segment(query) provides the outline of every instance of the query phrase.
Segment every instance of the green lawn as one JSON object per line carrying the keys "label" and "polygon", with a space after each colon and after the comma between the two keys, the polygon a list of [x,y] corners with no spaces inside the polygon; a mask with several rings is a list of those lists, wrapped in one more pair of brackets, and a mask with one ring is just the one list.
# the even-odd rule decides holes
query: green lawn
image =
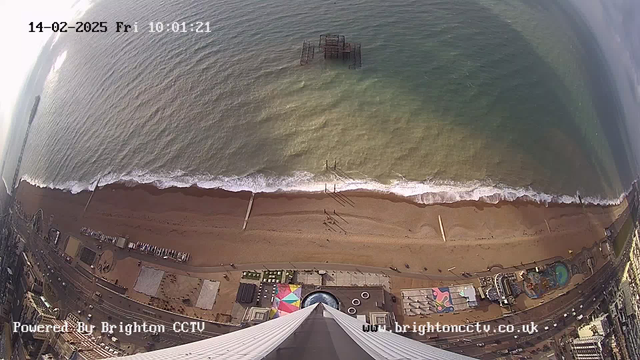
{"label": "green lawn", "polygon": [[630,236],[633,229],[633,223],[631,215],[624,224],[614,240],[614,249],[616,256],[619,256],[623,249],[627,240]]}

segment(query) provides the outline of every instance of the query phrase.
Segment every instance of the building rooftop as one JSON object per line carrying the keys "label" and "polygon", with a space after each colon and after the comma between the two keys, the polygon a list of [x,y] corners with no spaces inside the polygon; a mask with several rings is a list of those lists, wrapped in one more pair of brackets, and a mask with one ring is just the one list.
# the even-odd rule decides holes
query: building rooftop
{"label": "building rooftop", "polygon": [[388,312],[373,312],[369,313],[369,323],[372,325],[383,325],[389,328],[391,324],[391,320],[390,316]]}
{"label": "building rooftop", "polygon": [[599,343],[603,341],[604,337],[602,336],[589,336],[591,337],[586,337],[582,338],[574,339],[572,343],[578,346],[582,345],[586,346],[590,346],[595,343]]}
{"label": "building rooftop", "polygon": [[252,307],[247,310],[243,319],[243,322],[246,322],[254,324],[260,323],[269,320],[270,308],[256,307]]}
{"label": "building rooftop", "polygon": [[578,333],[580,338],[586,338],[600,335],[604,336],[609,332],[609,328],[608,323],[606,319],[606,314],[604,314],[599,317],[590,322],[591,323],[586,324],[579,328]]}
{"label": "building rooftop", "polygon": [[344,312],[348,312],[350,307],[357,312],[349,314],[353,315],[362,314],[367,315],[371,312],[376,312],[385,311],[385,301],[384,290],[382,286],[369,286],[365,287],[357,286],[315,286],[303,285],[302,290],[302,298],[304,302],[308,295],[318,291],[322,291],[327,292],[334,296],[338,301],[338,309]]}
{"label": "building rooftop", "polygon": [[41,315],[45,316],[56,317],[52,310],[50,305],[46,301],[43,297],[29,291],[26,296],[28,300],[33,306]]}
{"label": "building rooftop", "polygon": [[252,303],[255,297],[257,286],[251,283],[240,283],[236,296],[236,302],[245,304]]}
{"label": "building rooftop", "polygon": [[403,314],[410,316],[417,315],[426,315],[434,313],[446,313],[465,310],[478,306],[475,289],[472,284],[457,285],[459,286],[443,287],[408,289],[401,290],[402,298]]}
{"label": "building rooftop", "polygon": [[[81,359],[93,360],[104,359],[114,357],[117,353],[115,349],[111,349],[108,345],[102,344],[100,339],[94,339],[78,331],[74,322],[68,322],[68,331],[66,332],[60,333],[60,339],[65,343],[77,350],[79,356],[82,356]],[[52,324],[61,326],[65,324],[65,321],[57,320],[53,320]]]}

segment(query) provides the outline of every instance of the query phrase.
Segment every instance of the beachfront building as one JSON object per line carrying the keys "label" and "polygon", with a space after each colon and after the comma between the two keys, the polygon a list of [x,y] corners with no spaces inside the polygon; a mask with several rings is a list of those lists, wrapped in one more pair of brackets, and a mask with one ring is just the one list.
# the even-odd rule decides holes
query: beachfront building
{"label": "beachfront building", "polygon": [[[31,292],[27,292],[24,297],[22,307],[22,312],[20,316],[19,323],[25,325],[52,325],[56,318],[54,310],[44,297]],[[13,354],[23,354],[25,359],[28,356],[37,358],[44,353],[48,346],[49,342],[48,334],[43,332],[20,332],[18,342]],[[16,358],[23,358],[21,355]]]}
{"label": "beachfront building", "polygon": [[612,327],[616,340],[619,344],[620,350],[627,358],[640,359],[640,325],[633,307],[634,299],[630,298],[631,289],[629,280],[625,278],[616,285],[613,289],[609,305],[609,313],[612,323]]}
{"label": "beachfront building", "polygon": [[515,299],[522,293],[522,287],[517,284],[522,284],[523,276],[518,277],[517,273],[510,272],[508,273],[501,273],[491,276],[479,277],[480,287],[478,287],[481,298],[485,298],[491,301],[496,302],[502,307],[504,313],[511,313],[511,306],[515,303]]}
{"label": "beachfront building", "polygon": [[608,335],[610,331],[610,327],[606,318],[606,314],[603,314],[598,317],[594,319],[589,323],[584,325],[578,329],[578,333],[580,338],[585,338],[595,336],[604,336]]}
{"label": "beachfront building", "polygon": [[269,320],[270,308],[256,307],[251,307],[246,310],[243,318],[242,323],[246,323],[251,325],[255,325]]}
{"label": "beachfront building", "polygon": [[[113,346],[108,345],[103,343],[103,339],[97,339],[92,335],[80,332],[75,325],[79,320],[72,321],[68,318],[66,322],[68,326],[65,331],[59,332],[48,332],[50,348],[55,355],[55,359],[94,360],[106,359],[120,354],[119,350]],[[53,324],[61,327],[66,323],[59,320],[54,320]]]}
{"label": "beachfront building", "polygon": [[478,306],[475,289],[472,283],[454,286],[429,288],[405,289],[401,291],[403,312],[407,316],[429,315],[432,314],[451,313],[459,311],[464,311]]}
{"label": "beachfront building", "polygon": [[571,347],[572,352],[574,359],[579,360],[603,360],[604,358],[603,344],[604,338],[601,336],[593,336],[591,337],[576,339],[572,342]]}
{"label": "beachfront building", "polygon": [[439,349],[390,332],[364,332],[363,327],[366,323],[322,303],[317,303],[313,305],[255,326],[209,339],[161,350],[129,356],[124,358],[133,360],[196,359],[278,359],[282,358],[293,359],[334,359],[338,358],[353,359],[428,359],[437,360],[472,359],[465,356]]}
{"label": "beachfront building", "polygon": [[[56,317],[51,306],[44,297],[31,292],[27,292],[23,301],[23,309],[20,321],[21,324],[38,325],[51,325],[53,321]],[[35,332],[31,335],[36,339],[43,340],[47,338],[47,334]]]}

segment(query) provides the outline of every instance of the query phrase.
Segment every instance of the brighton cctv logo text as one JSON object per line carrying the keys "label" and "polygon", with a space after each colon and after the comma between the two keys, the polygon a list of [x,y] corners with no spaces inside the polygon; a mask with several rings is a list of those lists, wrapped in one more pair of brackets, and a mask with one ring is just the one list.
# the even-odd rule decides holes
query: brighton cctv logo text
{"label": "brighton cctv logo text", "polygon": [[[135,333],[140,333],[155,334],[167,332],[165,325],[157,324],[139,323],[135,322],[131,323],[127,323],[111,324],[107,322],[101,322],[99,328],[102,333],[111,333],[118,332],[129,336]],[[26,332],[37,333],[60,332],[70,332],[70,326],[67,321],[63,321],[61,325],[45,324],[22,324],[19,322],[13,322],[13,332]],[[194,321],[190,322],[173,322],[171,330],[176,333],[202,333],[205,329],[205,323],[200,321]],[[83,322],[77,322],[71,326],[81,332],[86,332],[93,333],[98,327],[92,324],[87,324]]]}
{"label": "brighton cctv logo text", "polygon": [[477,323],[473,324],[453,325],[436,323],[434,324],[429,323],[417,325],[414,321],[413,325],[401,325],[396,323],[394,327],[388,329],[383,325],[373,325],[363,324],[363,332],[384,332],[405,333],[412,332],[423,336],[428,333],[479,333],[483,332],[488,333],[515,333],[534,334],[538,332],[538,325],[533,323],[520,325],[504,324],[493,326],[489,324],[483,324]]}

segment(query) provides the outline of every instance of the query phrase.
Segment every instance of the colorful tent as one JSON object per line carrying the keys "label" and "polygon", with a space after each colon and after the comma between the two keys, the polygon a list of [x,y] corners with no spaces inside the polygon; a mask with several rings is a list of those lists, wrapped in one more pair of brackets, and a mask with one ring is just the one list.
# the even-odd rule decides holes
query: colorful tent
{"label": "colorful tent", "polygon": [[270,318],[276,318],[291,313],[300,309],[301,303],[301,295],[302,289],[300,285],[286,284],[278,284],[276,290],[270,313]]}

